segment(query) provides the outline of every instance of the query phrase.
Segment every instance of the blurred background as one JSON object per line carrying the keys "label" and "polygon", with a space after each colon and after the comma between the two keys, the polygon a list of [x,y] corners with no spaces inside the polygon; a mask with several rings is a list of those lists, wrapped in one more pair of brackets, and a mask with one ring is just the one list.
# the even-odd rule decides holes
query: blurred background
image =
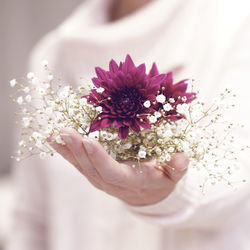
{"label": "blurred background", "polygon": [[41,1],[33,0],[0,0],[0,85],[0,123],[0,140],[1,144],[0,149],[0,250],[1,250],[4,244],[5,238],[9,230],[10,224],[10,218],[13,196],[13,188],[10,175],[12,162],[10,157],[15,149],[15,145],[13,145],[15,125],[15,106],[10,102],[9,97],[11,90],[9,86],[9,81],[13,78],[17,78],[26,75],[29,55],[32,49],[42,36],[52,30],[66,18],[83,0],[45,0]]}
{"label": "blurred background", "polygon": [[[9,81],[14,78],[18,78],[25,75],[28,70],[27,66],[30,53],[37,42],[47,33],[55,28],[66,18],[73,12],[76,7],[84,1],[84,0],[23,0],[0,0],[0,85],[0,129],[0,194],[0,250],[2,250],[10,228],[14,189],[11,177],[11,170],[13,162],[9,157],[14,153],[16,148],[14,143],[15,137],[15,107],[8,98],[12,90],[9,85]],[[246,0],[246,4],[241,7],[244,8],[250,5],[249,0]],[[227,13],[233,13],[229,11]]]}

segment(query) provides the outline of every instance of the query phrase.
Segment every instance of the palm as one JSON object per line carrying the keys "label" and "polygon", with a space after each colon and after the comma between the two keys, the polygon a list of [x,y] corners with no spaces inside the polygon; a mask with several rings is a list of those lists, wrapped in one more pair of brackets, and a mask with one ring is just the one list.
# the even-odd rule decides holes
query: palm
{"label": "palm", "polygon": [[97,141],[83,140],[82,136],[72,129],[65,129],[61,131],[61,136],[67,144],[65,146],[53,143],[52,145],[56,150],[60,154],[80,171],[93,185],[109,194],[118,198],[132,205],[146,205],[156,203],[169,195],[173,190],[175,185],[184,174],[186,172],[179,169],[186,169],[188,162],[187,157],[182,153],[176,154],[168,164],[159,168],[156,159],[149,160],[139,164],[132,162],[117,162],[111,157]]}

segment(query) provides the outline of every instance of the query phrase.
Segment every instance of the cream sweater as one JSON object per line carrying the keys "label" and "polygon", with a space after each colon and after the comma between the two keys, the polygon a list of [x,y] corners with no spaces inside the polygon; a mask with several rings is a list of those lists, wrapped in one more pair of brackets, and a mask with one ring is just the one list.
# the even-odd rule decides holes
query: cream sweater
{"label": "cream sweater", "polygon": [[[128,206],[117,199],[96,189],[74,168],[59,156],[46,160],[31,159],[16,167],[17,193],[17,203],[15,211],[13,232],[10,238],[9,250],[220,250],[250,250],[250,244],[250,166],[248,154],[239,159],[241,168],[234,179],[239,180],[246,178],[248,182],[235,191],[223,184],[208,188],[206,195],[202,195],[198,186],[200,173],[190,167],[186,176],[181,180],[172,194],[164,200],[151,206],[135,207]],[[123,60],[128,52],[137,63],[146,62],[147,67],[155,60],[161,72],[175,71],[176,80],[189,77],[196,79],[201,98],[208,102],[227,86],[234,90],[239,99],[238,109],[227,116],[246,124],[245,130],[235,135],[239,141],[249,143],[250,139],[249,103],[250,93],[250,13],[247,0],[156,0],[137,12],[113,23],[106,21],[110,0],[90,0],[78,8],[75,13],[59,27],[43,39],[36,48],[32,58],[32,68],[38,74],[39,61],[45,58],[49,60],[57,75],[61,76],[66,84],[77,85],[81,76],[89,82],[94,73],[94,66],[106,67],[110,59]]]}

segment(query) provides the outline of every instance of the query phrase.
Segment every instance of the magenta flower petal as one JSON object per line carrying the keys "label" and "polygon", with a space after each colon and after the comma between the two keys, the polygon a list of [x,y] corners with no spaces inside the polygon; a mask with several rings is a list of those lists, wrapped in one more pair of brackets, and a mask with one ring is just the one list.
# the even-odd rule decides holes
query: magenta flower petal
{"label": "magenta flower petal", "polygon": [[108,79],[108,77],[105,71],[106,70],[101,69],[100,67],[96,67],[95,70],[97,75],[99,79],[104,80],[104,81]]}
{"label": "magenta flower petal", "polygon": [[119,128],[123,126],[123,123],[120,122],[116,120],[113,122],[113,126],[116,128]]}
{"label": "magenta flower petal", "polygon": [[102,128],[101,125],[101,121],[97,119],[95,120],[94,120],[90,127],[89,132],[93,132]]}
{"label": "magenta flower petal", "polygon": [[163,84],[163,82],[166,78],[166,75],[164,74],[160,74],[158,75],[157,75],[151,78],[151,80],[150,84],[156,86],[160,83],[161,84]]}
{"label": "magenta flower petal", "polygon": [[98,78],[92,78],[92,81],[94,85],[98,88],[100,87],[102,81]]}
{"label": "magenta flower petal", "polygon": [[176,121],[185,117],[182,115],[177,115],[177,112],[176,114],[168,115],[165,119],[165,120],[170,121]]}
{"label": "magenta flower petal", "polygon": [[145,122],[140,122],[140,126],[144,128],[145,129],[151,129],[151,124],[149,124],[148,120],[143,121]]}
{"label": "magenta flower petal", "polygon": [[111,125],[112,125],[113,122],[112,119],[104,118],[106,119],[102,119],[100,125],[102,129],[109,127]]}
{"label": "magenta flower petal", "polygon": [[139,131],[140,133],[140,129],[139,122],[136,121],[138,120],[134,120],[130,126],[131,129],[138,133]]}
{"label": "magenta flower petal", "polygon": [[165,84],[168,85],[172,85],[173,83],[173,74],[174,73],[170,72],[166,74],[166,80]]}
{"label": "magenta flower petal", "polygon": [[110,72],[115,73],[113,74],[117,73],[119,68],[116,62],[112,59],[110,62],[109,67]]}
{"label": "magenta flower petal", "polygon": [[175,91],[184,92],[186,92],[188,86],[187,82],[186,84],[187,79],[185,80],[183,80],[175,84],[174,87]]}
{"label": "magenta flower petal", "polygon": [[119,137],[122,139],[126,139],[129,133],[129,128],[126,126],[122,126],[124,127],[120,127],[119,130]]}
{"label": "magenta flower petal", "polygon": [[146,67],[145,64],[142,64],[137,67],[135,72],[134,73],[135,78],[144,80],[145,78]]}
{"label": "magenta flower petal", "polygon": [[126,73],[131,71],[135,66],[130,56],[131,55],[127,55],[125,61],[122,65],[122,70]]}
{"label": "magenta flower petal", "polygon": [[149,77],[153,77],[154,76],[159,75],[159,72],[157,67],[155,63],[153,63],[152,67],[149,73]]}

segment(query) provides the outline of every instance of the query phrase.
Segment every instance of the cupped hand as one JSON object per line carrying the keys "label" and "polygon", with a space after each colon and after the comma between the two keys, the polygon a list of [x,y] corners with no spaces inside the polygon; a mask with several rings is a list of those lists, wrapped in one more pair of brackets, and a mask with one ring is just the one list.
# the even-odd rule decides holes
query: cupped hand
{"label": "cupped hand", "polygon": [[188,157],[183,153],[178,153],[173,156],[170,162],[163,165],[159,165],[156,159],[145,161],[140,163],[140,167],[136,162],[117,162],[106,152],[99,142],[91,139],[85,139],[78,133],[74,129],[66,128],[60,132],[61,137],[67,145],[56,144],[50,137],[50,145],[60,154],[73,165],[97,188],[113,196],[118,198],[131,205],[137,206],[154,204],[166,198],[173,190],[178,181],[183,177],[186,171],[189,161]]}

